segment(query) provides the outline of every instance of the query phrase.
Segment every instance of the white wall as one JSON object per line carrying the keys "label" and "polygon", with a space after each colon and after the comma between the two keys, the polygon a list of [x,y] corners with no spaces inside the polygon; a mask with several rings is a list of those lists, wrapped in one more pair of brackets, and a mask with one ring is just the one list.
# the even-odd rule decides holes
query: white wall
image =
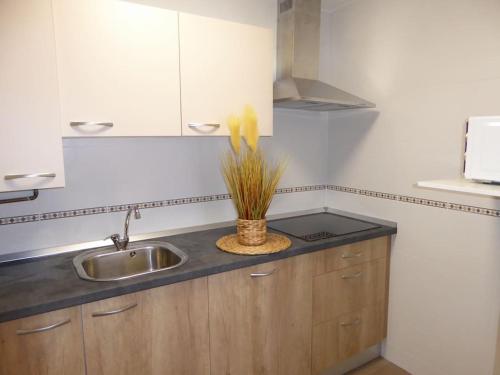
{"label": "white wall", "polygon": [[[321,71],[325,80],[377,103],[377,111],[330,114],[328,171],[331,184],[468,204],[499,209],[499,200],[419,189],[414,186],[418,180],[458,177],[462,167],[464,124],[469,115],[500,115],[500,2],[496,0],[356,0],[325,17]],[[490,375],[493,371],[496,336],[500,304],[500,220],[489,217],[338,192],[328,192],[327,204],[337,208],[388,219],[398,222],[398,232],[394,244],[391,268],[389,326],[385,356],[416,375]]]}

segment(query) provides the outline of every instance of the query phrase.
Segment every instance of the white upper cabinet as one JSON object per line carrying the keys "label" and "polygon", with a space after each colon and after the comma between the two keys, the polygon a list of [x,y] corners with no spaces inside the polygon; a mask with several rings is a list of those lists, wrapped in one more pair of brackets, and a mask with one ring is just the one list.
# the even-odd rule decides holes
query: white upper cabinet
{"label": "white upper cabinet", "polygon": [[172,136],[181,135],[179,65],[178,13],[158,7],[148,6],[130,1],[114,0],[53,0],[61,106],[63,136],[69,137],[118,136]]}
{"label": "white upper cabinet", "polygon": [[0,7],[0,192],[46,188],[63,187],[65,182],[59,112],[56,61],[53,26],[50,0],[0,0]]}
{"label": "white upper cabinet", "polygon": [[228,135],[227,119],[230,114],[240,114],[246,104],[252,105],[257,113],[261,135],[272,135],[273,123],[273,66],[274,58],[272,30],[263,28],[181,13],[179,17],[182,120],[182,135]]}

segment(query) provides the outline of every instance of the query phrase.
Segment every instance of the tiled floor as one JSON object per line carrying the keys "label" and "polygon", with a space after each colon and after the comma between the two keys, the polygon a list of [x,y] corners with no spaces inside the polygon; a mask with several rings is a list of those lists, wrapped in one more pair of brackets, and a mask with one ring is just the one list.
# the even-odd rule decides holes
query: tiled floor
{"label": "tiled floor", "polygon": [[411,375],[410,373],[402,369],[390,362],[382,358],[378,358],[370,362],[364,366],[358,369],[352,371],[345,375]]}

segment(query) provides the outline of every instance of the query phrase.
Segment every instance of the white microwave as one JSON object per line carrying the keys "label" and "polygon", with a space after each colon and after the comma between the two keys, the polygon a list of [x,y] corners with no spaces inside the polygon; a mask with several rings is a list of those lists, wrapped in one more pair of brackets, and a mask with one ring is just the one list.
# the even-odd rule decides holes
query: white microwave
{"label": "white microwave", "polygon": [[467,124],[466,139],[464,174],[465,178],[482,182],[500,182],[500,116],[489,116],[485,117],[470,117]]}

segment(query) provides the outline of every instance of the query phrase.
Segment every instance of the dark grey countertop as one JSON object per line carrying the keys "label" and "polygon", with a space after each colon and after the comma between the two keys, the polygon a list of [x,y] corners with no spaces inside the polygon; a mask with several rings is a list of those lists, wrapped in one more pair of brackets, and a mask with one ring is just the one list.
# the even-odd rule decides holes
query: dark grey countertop
{"label": "dark grey countertop", "polygon": [[360,241],[397,233],[396,225],[382,224],[381,227],[360,232],[313,242],[308,242],[289,236],[292,241],[291,247],[283,252],[268,255],[252,256],[235,255],[223,252],[216,248],[215,243],[221,236],[236,232],[234,227],[215,229],[188,233],[154,239],[171,243],[188,254],[189,261],[181,267],[164,272],[159,272],[126,280],[109,282],[93,282],[80,279],[73,268],[72,260],[80,251],[15,262],[0,264],[0,322],[16,319],[50,311],[87,303],[107,298],[152,288],[276,260]]}

